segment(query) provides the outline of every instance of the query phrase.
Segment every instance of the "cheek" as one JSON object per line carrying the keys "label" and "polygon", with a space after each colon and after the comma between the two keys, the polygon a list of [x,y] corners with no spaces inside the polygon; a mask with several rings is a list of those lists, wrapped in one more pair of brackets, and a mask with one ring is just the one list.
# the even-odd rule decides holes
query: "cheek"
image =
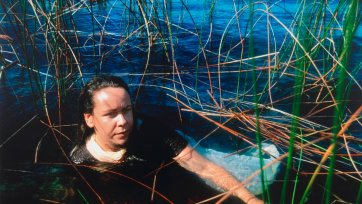
{"label": "cheek", "polygon": [[107,133],[107,132],[111,132],[115,127],[117,122],[115,121],[117,120],[105,119],[100,119],[96,122],[98,122],[96,126],[96,127],[98,130],[99,131]]}

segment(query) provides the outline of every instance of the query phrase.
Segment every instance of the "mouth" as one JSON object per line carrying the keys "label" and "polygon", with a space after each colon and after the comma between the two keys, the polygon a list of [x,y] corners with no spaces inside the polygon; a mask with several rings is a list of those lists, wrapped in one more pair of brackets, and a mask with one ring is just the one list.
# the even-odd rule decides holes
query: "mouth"
{"label": "mouth", "polygon": [[121,132],[116,132],[115,135],[125,135],[130,131],[123,131]]}

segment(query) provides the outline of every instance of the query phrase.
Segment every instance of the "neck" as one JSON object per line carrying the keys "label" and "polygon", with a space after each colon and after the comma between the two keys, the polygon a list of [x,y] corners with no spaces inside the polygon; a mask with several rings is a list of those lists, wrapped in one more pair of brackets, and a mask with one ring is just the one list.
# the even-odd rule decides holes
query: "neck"
{"label": "neck", "polygon": [[102,162],[115,163],[119,163],[121,160],[126,151],[124,148],[121,148],[109,151],[105,151],[97,142],[94,135],[93,135],[87,140],[86,145],[86,147],[87,149],[93,157]]}
{"label": "neck", "polygon": [[123,149],[122,148],[121,146],[109,146],[105,145],[100,142],[99,141],[98,137],[94,134],[91,136],[101,149],[106,152],[117,152]]}

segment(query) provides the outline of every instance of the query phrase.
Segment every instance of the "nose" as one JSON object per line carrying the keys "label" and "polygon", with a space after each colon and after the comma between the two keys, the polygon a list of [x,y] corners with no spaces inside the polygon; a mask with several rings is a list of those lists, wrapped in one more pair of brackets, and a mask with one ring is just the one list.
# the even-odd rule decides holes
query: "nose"
{"label": "nose", "polygon": [[125,115],[121,113],[119,113],[117,117],[117,125],[120,126],[124,126],[127,122]]}

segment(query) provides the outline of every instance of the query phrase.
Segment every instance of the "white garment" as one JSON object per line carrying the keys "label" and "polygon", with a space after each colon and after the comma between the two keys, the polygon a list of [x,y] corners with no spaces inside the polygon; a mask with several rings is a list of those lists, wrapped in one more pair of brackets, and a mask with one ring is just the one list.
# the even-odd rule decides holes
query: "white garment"
{"label": "white garment", "polygon": [[86,147],[90,154],[98,160],[102,162],[114,163],[118,163],[122,160],[121,159],[127,150],[123,148],[120,150],[115,152],[111,151],[104,151],[95,140],[94,135],[93,135],[87,140],[86,145]]}
{"label": "white garment", "polygon": [[[228,171],[240,181],[244,181],[247,177],[251,175],[256,171],[260,171],[260,163],[259,152],[258,148],[253,147],[246,151],[241,154],[236,154],[230,155],[230,153],[223,152],[208,148],[198,145],[196,140],[180,131],[176,131],[186,139],[191,146],[195,147],[196,151],[208,159],[221,166]],[[262,142],[262,148],[267,153],[262,153],[264,165],[266,165],[271,162],[275,163],[263,171],[264,172],[265,180],[267,184],[272,184],[276,179],[276,177],[280,169],[280,161],[275,161],[280,155],[276,145]],[[245,187],[253,193],[257,195],[262,193],[262,180],[259,174],[251,179],[250,181],[245,184]],[[212,187],[218,190],[223,190],[207,180],[204,181]]]}

